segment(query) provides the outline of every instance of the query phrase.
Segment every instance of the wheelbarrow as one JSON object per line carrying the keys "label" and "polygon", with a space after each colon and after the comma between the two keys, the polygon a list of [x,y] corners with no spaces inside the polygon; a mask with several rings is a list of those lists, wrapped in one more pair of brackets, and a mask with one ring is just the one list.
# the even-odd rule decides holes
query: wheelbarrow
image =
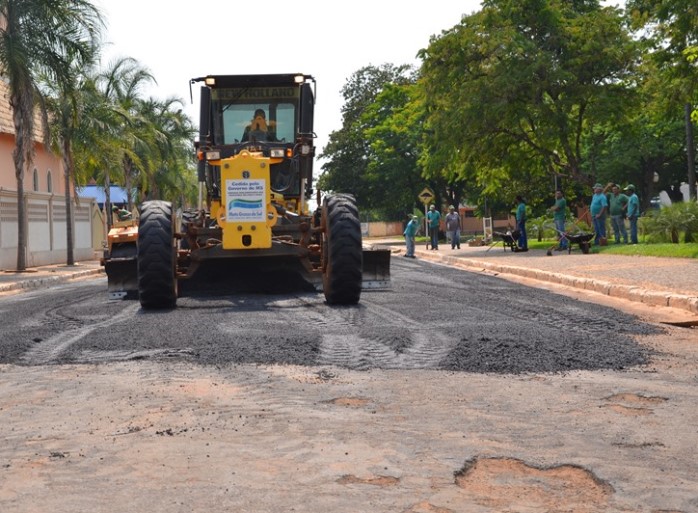
{"label": "wheelbarrow", "polygon": [[590,241],[594,238],[595,234],[593,233],[587,233],[581,232],[577,234],[570,234],[566,233],[564,236],[569,241],[568,248],[568,254],[571,253],[571,249],[573,244],[578,244],[580,249],[584,255],[590,253]]}
{"label": "wheelbarrow", "polygon": [[[568,254],[570,254],[574,244],[578,244],[583,254],[588,254],[590,251],[590,241],[594,238],[595,234],[593,233],[583,232],[573,233],[563,232],[556,230],[560,235],[560,242],[566,239],[568,242],[567,246]],[[548,256],[552,255],[552,248],[548,250]]]}
{"label": "wheelbarrow", "polygon": [[[518,240],[520,233],[517,229],[513,231],[501,232],[494,231],[493,235],[499,238],[502,243],[505,252],[508,247],[512,252],[517,250],[518,244]],[[493,247],[494,246],[490,246],[487,251]]]}

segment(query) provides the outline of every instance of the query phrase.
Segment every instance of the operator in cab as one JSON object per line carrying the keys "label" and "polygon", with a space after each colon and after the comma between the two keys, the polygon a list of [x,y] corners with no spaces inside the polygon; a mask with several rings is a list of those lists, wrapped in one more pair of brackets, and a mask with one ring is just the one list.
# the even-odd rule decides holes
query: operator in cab
{"label": "operator in cab", "polygon": [[117,205],[113,205],[112,210],[113,214],[117,217],[118,221],[126,221],[131,219],[132,217],[132,213],[127,210],[123,208],[118,207]]}
{"label": "operator in cab", "polygon": [[276,129],[274,121],[268,122],[267,123],[265,111],[261,108],[255,110],[251,123],[245,128],[242,138],[242,142],[251,141],[276,141]]}

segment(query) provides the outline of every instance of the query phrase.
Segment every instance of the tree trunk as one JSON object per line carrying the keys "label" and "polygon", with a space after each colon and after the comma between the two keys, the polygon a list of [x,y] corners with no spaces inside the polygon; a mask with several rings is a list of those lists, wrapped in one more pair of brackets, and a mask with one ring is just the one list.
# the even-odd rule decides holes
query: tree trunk
{"label": "tree trunk", "polygon": [[17,188],[18,238],[17,256],[16,271],[26,271],[26,249],[27,245],[26,240],[26,218],[25,197],[23,183],[23,177],[17,177]]}
{"label": "tree trunk", "polygon": [[651,200],[656,194],[656,185],[654,181],[655,166],[653,161],[642,158],[640,160],[640,165],[642,172],[642,178],[641,183],[635,185],[637,188],[636,193],[638,194],[640,201],[640,211],[645,212],[650,208]]}
{"label": "tree trunk", "polygon": [[109,232],[112,226],[112,221],[113,217],[110,197],[110,186],[111,188],[109,173],[107,170],[105,173],[105,203],[104,203],[106,222],[107,220],[107,233]]}
{"label": "tree trunk", "polygon": [[25,271],[27,263],[26,259],[27,241],[27,216],[24,193],[24,177],[25,167],[31,164],[33,152],[33,105],[24,98],[15,90],[11,95],[10,101],[15,132],[15,147],[12,154],[14,163],[17,187],[17,213],[18,231],[17,254],[17,271]]}
{"label": "tree trunk", "polygon": [[131,213],[133,210],[133,200],[131,196],[130,192],[132,188],[132,181],[133,165],[130,159],[127,156],[124,161],[124,187],[126,191],[127,199],[127,209]]}
{"label": "tree trunk", "polygon": [[16,271],[25,271],[27,263],[26,260],[26,254],[27,244],[26,240],[27,218],[25,205],[24,180],[25,155],[23,151],[19,149],[23,136],[16,132],[16,146],[13,152],[13,157],[15,168],[17,191],[17,212],[18,234]]}
{"label": "tree trunk", "polygon": [[75,265],[74,254],[73,216],[72,204],[70,190],[71,192],[71,178],[73,170],[72,161],[71,141],[63,139],[63,155],[64,175],[65,197],[66,219],[66,249],[67,247],[66,263],[69,267]]}

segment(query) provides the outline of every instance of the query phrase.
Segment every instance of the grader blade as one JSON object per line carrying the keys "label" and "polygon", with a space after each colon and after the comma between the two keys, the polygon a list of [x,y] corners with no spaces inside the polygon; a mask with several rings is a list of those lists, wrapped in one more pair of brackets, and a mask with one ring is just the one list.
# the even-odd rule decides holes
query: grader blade
{"label": "grader blade", "polygon": [[114,248],[110,257],[104,259],[104,266],[108,281],[108,295],[109,299],[135,298],[138,296],[137,259],[135,245],[131,245],[119,248]]}
{"label": "grader blade", "polygon": [[363,264],[362,277],[362,289],[385,289],[390,288],[390,262],[391,252],[387,249],[362,249]]}

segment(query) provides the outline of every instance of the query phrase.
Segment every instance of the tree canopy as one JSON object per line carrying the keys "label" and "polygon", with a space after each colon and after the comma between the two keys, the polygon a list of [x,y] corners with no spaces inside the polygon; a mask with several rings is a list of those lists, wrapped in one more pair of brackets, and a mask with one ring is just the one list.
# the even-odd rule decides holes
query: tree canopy
{"label": "tree canopy", "polygon": [[429,48],[423,51],[422,81],[426,92],[429,128],[434,147],[448,156],[437,160],[440,165],[452,166],[467,175],[475,171],[475,179],[487,193],[499,188],[504,181],[520,182],[520,188],[529,182],[531,176],[560,174],[575,182],[591,184],[595,179],[586,168],[582,142],[585,132],[594,126],[622,116],[636,55],[635,46],[623,27],[621,14],[617,9],[599,6],[597,2],[585,2],[529,0],[491,0],[484,3],[482,11],[463,18],[462,23],[431,42]]}
{"label": "tree canopy", "polygon": [[[401,173],[419,175],[416,160],[410,158],[410,141],[400,139],[391,131],[396,127],[389,118],[392,114],[401,111],[409,95],[407,86],[414,82],[414,72],[409,66],[395,66],[387,64],[379,67],[367,66],[357,71],[349,78],[342,91],[345,102],[342,112],[342,128],[330,134],[329,142],[320,156],[327,159],[317,186],[326,191],[349,192],[355,195],[358,206],[362,212],[393,213],[395,208],[404,212],[407,205],[402,206],[395,202],[394,196],[403,192],[396,187],[385,187],[398,166]],[[376,159],[387,155],[391,157],[385,166],[377,168]],[[406,183],[400,175],[400,184]],[[397,115],[407,115],[402,111]]]}
{"label": "tree canopy", "polygon": [[[571,199],[586,200],[590,194],[590,185],[596,182],[635,183],[645,206],[659,187],[674,191],[687,175],[681,170],[683,113],[676,108],[677,98],[695,105],[698,52],[696,4],[687,0],[629,0],[627,11],[595,0],[485,0],[480,10],[463,17],[460,23],[431,38],[427,47],[418,52],[423,65],[403,83],[395,65],[363,68],[351,77],[344,91],[346,103],[343,129],[333,133],[322,155],[329,160],[319,184],[324,189],[355,193],[360,199],[360,206],[396,218],[413,208],[414,184],[429,185],[435,191],[441,207],[462,199],[481,208],[507,210],[516,194],[524,195],[535,214],[551,202],[553,187],[565,187]],[[400,202],[400,209],[380,210],[392,185],[392,199]],[[696,144],[687,142],[690,151]]]}

